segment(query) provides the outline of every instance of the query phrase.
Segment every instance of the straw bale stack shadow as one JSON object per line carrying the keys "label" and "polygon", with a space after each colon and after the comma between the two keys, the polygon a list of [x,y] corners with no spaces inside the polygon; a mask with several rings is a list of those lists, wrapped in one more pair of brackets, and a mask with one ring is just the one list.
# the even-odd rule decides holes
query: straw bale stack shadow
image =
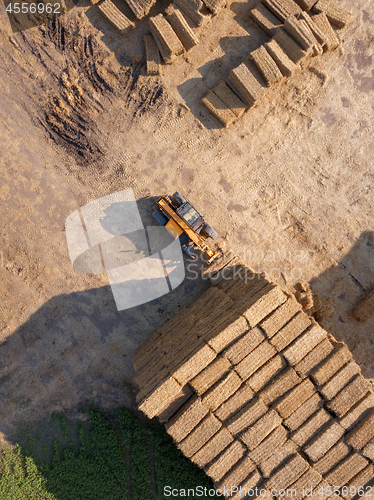
{"label": "straw bale stack shadow", "polygon": [[296,498],[300,500],[306,496],[306,488],[313,488],[312,498],[328,497],[326,486],[339,487],[338,497],[347,499],[356,496],[351,492],[367,491],[374,480],[374,397],[371,385],[362,375],[347,346],[330,335],[305,313],[293,295],[267,279],[265,275],[255,273],[232,253],[212,265],[206,272],[212,286],[192,304],[182,310],[161,329],[139,350],[133,360],[140,389],[137,399],[139,409],[150,418],[158,417],[181,451],[208,474],[227,498],[232,486],[240,489],[229,498],[244,498],[243,491],[255,488],[270,500],[277,490],[291,488],[296,490]]}

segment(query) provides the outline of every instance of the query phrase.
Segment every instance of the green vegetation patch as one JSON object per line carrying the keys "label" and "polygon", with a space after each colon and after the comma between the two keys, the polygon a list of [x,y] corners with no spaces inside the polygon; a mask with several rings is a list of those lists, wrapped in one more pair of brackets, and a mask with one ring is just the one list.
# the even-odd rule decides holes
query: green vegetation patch
{"label": "green vegetation patch", "polygon": [[[178,490],[185,499],[195,499],[194,491],[213,488],[211,481],[202,471],[183,456],[161,424],[140,418],[137,414],[123,407],[113,415],[90,409],[87,421],[76,420],[72,422],[64,415],[53,414],[51,422],[54,432],[53,446],[41,436],[33,436],[29,428],[24,434],[25,443],[12,448],[3,449],[0,456],[0,500],[40,499],[53,500],[161,500],[170,498],[170,489]],[[213,498],[207,495],[198,495],[198,498]]]}

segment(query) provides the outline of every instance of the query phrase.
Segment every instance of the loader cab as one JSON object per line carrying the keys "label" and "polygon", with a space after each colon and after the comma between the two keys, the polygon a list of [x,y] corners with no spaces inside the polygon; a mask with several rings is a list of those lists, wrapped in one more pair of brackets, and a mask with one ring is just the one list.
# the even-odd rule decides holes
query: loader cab
{"label": "loader cab", "polygon": [[197,211],[189,202],[185,202],[180,206],[176,209],[176,213],[195,231],[198,233],[204,223],[204,219]]}

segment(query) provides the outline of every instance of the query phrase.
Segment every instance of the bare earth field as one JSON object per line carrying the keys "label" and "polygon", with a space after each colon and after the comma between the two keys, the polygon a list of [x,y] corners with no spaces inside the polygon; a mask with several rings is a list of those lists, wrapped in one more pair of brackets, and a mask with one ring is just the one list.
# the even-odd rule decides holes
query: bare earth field
{"label": "bare earth field", "polygon": [[[2,2],[0,8],[0,196],[1,207],[0,244],[0,431],[3,440],[13,442],[19,422],[39,421],[55,410],[74,410],[78,402],[87,401],[102,407],[134,406],[136,389],[131,358],[152,332],[200,294],[208,284],[189,275],[182,285],[169,295],[133,310],[117,312],[106,275],[86,275],[73,271],[67,249],[64,228],[66,216],[83,204],[115,191],[132,188],[138,201],[145,224],[155,208],[155,197],[178,190],[190,198],[223,239],[254,268],[264,270],[278,283],[291,289],[298,281],[309,282],[315,292],[332,301],[333,312],[320,323],[337,338],[346,342],[367,378],[374,378],[374,319],[361,325],[350,314],[374,286],[374,2],[362,0],[347,5],[353,12],[348,27],[341,32],[342,46],[336,51],[311,59],[301,70],[272,90],[265,99],[230,129],[224,129],[200,103],[200,98],[267,38],[248,18],[255,1],[235,2],[197,31],[201,43],[165,70],[160,78],[146,76],[141,36],[147,31],[147,20],[141,20],[130,35],[122,39],[86,0],[81,0],[69,13],[56,21],[12,35]],[[163,10],[168,4],[160,2],[150,14]]]}

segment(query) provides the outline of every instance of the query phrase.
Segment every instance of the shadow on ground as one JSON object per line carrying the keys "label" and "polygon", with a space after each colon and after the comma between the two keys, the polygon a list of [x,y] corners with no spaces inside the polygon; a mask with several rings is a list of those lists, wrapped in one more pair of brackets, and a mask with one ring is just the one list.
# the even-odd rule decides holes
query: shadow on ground
{"label": "shadow on ground", "polygon": [[374,379],[374,318],[365,323],[358,322],[352,315],[353,311],[365,298],[374,287],[374,231],[367,231],[362,233],[360,237],[350,250],[341,260],[338,265],[327,270],[310,282],[312,289],[323,297],[332,301],[332,314],[322,318],[320,322],[325,329],[339,340],[346,342],[353,355],[360,365],[366,378]]}

